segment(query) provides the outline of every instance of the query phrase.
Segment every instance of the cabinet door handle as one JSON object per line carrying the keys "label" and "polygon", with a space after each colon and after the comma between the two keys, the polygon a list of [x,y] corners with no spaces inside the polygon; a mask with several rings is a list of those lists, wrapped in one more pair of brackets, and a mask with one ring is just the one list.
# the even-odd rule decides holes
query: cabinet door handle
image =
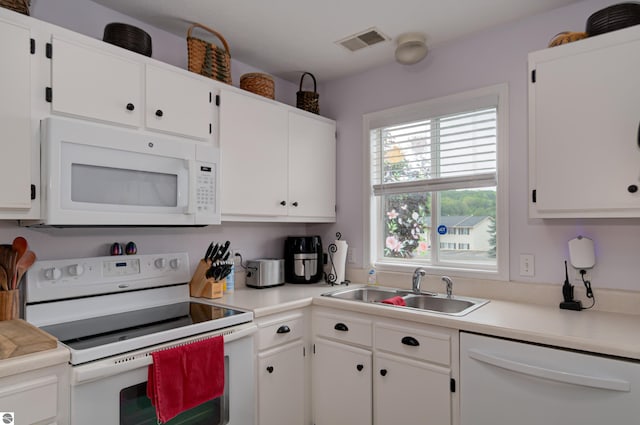
{"label": "cabinet door handle", "polygon": [[291,204],[295,207],[297,207],[299,205],[297,201],[296,201]]}
{"label": "cabinet door handle", "polygon": [[364,365],[362,364],[358,364],[356,367],[358,371],[362,371],[364,367]]}
{"label": "cabinet door handle", "polygon": [[129,102],[126,106],[126,109],[129,111],[133,111],[135,108],[134,104],[130,103]]}
{"label": "cabinet door handle", "polygon": [[387,375],[387,370],[385,369],[381,369],[380,371],[380,375],[384,377],[385,376]]}
{"label": "cabinet door handle", "polygon": [[277,331],[278,334],[283,334],[288,333],[290,332],[290,328],[286,325],[283,325],[279,327]]}
{"label": "cabinet door handle", "polygon": [[335,324],[334,329],[339,331],[343,331],[345,332],[349,330],[347,326],[343,323],[336,323],[336,326]]}
{"label": "cabinet door handle", "polygon": [[418,340],[413,337],[409,336],[406,336],[401,339],[402,344],[410,346],[418,346],[420,345]]}
{"label": "cabinet door handle", "polygon": [[286,200],[285,202],[284,200],[280,202],[280,205],[285,206],[286,206]]}
{"label": "cabinet door handle", "polygon": [[159,109],[157,111],[156,109],[155,115],[158,117],[162,117],[163,115],[163,111]]}
{"label": "cabinet door handle", "polygon": [[634,184],[630,185],[629,185],[627,189],[629,193],[636,193],[638,190],[638,186]]}
{"label": "cabinet door handle", "polygon": [[273,366],[269,366],[266,369],[270,375],[272,372],[273,374],[274,368]]}

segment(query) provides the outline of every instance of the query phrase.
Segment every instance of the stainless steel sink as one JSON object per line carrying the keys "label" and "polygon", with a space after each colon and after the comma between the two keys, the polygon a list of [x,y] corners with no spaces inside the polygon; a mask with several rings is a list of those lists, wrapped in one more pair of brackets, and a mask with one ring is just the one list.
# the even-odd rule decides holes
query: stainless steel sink
{"label": "stainless steel sink", "polygon": [[[340,290],[328,293],[322,294],[324,296],[357,302],[378,303],[383,306],[387,306],[395,308],[402,308],[433,312],[438,313],[457,316],[463,316],[489,302],[488,300],[474,298],[455,296],[448,297],[442,294],[423,293],[417,294],[410,291],[391,288],[369,287],[360,287]],[[397,296],[403,297],[406,306],[401,306],[382,303],[383,300],[391,298]]]}

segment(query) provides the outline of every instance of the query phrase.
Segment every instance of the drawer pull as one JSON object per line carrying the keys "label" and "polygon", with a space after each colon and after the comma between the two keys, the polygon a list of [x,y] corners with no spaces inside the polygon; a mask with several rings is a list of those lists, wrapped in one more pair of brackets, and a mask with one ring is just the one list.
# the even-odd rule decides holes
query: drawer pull
{"label": "drawer pull", "polygon": [[283,334],[288,333],[291,331],[289,327],[287,325],[283,325],[279,327],[277,331],[278,334]]}
{"label": "drawer pull", "polygon": [[380,375],[384,377],[385,376],[387,375],[387,370],[385,369],[381,369],[380,371]]}
{"label": "drawer pull", "polygon": [[364,367],[364,365],[362,364],[358,364],[356,367],[358,371],[362,371]]}
{"label": "drawer pull", "polygon": [[418,340],[413,337],[409,336],[406,336],[401,339],[402,344],[410,346],[418,346],[420,345]]}
{"label": "drawer pull", "polygon": [[155,115],[158,117],[162,117],[163,115],[163,111],[159,109],[157,111],[156,109]]}
{"label": "drawer pull", "polygon": [[270,374],[273,373],[274,369],[274,367],[272,366],[268,366],[266,369]]}
{"label": "drawer pull", "polygon": [[129,102],[126,106],[126,109],[129,111],[133,111],[135,108],[134,104],[130,103]]}
{"label": "drawer pull", "polygon": [[345,331],[345,332],[349,330],[347,326],[343,323],[337,323],[334,327],[335,330],[340,331]]}

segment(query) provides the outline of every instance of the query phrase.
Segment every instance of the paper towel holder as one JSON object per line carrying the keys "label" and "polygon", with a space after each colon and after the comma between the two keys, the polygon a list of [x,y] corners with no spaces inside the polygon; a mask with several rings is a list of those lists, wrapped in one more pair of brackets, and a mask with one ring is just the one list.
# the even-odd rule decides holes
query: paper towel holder
{"label": "paper towel holder", "polygon": [[[343,282],[337,282],[337,271],[334,260],[334,255],[338,249],[336,243],[330,243],[327,248],[330,268],[329,269],[329,274],[325,273],[325,282],[332,286],[342,284],[349,285],[350,281],[345,279]],[[342,236],[340,232],[336,232],[336,240],[340,240]]]}

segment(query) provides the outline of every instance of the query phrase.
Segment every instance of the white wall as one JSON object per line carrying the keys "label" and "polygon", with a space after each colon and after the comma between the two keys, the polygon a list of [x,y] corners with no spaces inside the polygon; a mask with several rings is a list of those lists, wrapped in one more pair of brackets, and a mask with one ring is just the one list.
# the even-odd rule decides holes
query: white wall
{"label": "white wall", "polygon": [[[338,144],[338,225],[321,228],[328,238],[338,229],[354,250],[356,265],[362,267],[364,238],[362,198],[364,192],[362,114],[504,82],[509,83],[510,215],[510,278],[514,281],[552,283],[561,283],[564,278],[563,262],[568,256],[567,240],[580,235],[590,236],[596,244],[597,265],[590,275],[594,287],[624,289],[640,291],[637,265],[640,259],[640,219],[562,220],[529,220],[527,214],[527,52],[545,48],[550,40],[561,31],[584,31],[586,20],[590,14],[611,4],[613,0],[587,0],[547,13],[488,30],[442,46],[433,47],[425,61],[413,66],[404,66],[394,63],[351,77],[325,84],[321,93],[325,102],[323,111],[337,120]],[[519,257],[521,253],[533,254],[535,258],[535,276],[530,278],[519,277]]]}

